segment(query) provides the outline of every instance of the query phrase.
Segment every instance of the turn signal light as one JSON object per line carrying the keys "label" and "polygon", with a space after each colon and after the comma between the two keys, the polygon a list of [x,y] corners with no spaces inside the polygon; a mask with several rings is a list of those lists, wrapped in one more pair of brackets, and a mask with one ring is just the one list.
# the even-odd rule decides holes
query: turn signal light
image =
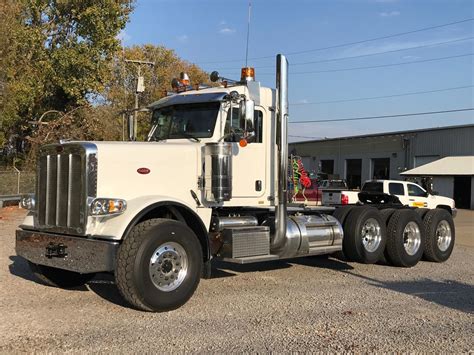
{"label": "turn signal light", "polygon": [[240,139],[239,144],[239,146],[243,148],[247,146],[248,143],[246,139]]}
{"label": "turn signal light", "polygon": [[126,209],[126,201],[121,199],[97,198],[91,202],[90,207],[90,215],[94,217],[98,217],[117,214],[123,213]]}

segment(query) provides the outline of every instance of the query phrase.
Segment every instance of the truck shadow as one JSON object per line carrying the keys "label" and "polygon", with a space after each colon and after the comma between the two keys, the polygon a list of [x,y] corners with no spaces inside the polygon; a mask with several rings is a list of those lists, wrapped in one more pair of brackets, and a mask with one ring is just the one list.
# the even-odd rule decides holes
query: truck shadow
{"label": "truck shadow", "polygon": [[[79,291],[91,291],[107,301],[124,307],[131,308],[123,299],[119,293],[114,281],[114,277],[112,274],[102,273],[98,273],[95,277],[84,285],[68,289],[72,290]],[[43,285],[41,281],[36,278],[30,269],[26,260],[17,256],[10,256],[9,258],[12,262],[9,266],[9,270],[12,275]]]}
{"label": "truck shadow", "polygon": [[[21,257],[15,256],[10,256],[9,258],[12,262],[9,266],[9,270],[12,275],[17,276],[26,280],[34,282],[42,285],[46,285],[35,277],[29,266],[27,261]],[[87,288],[84,286],[79,286],[71,288],[68,289],[83,291],[87,291]]]}
{"label": "truck shadow", "polygon": [[212,270],[211,277],[212,279],[216,278],[231,277],[236,276],[241,273],[269,271],[274,270],[290,268],[295,264],[318,268],[323,268],[342,271],[343,270],[352,270],[353,267],[342,261],[324,256],[313,256],[311,257],[307,257],[290,259],[248,264],[236,264],[218,260],[214,260],[212,264]]}
{"label": "truck shadow", "polygon": [[[318,268],[324,268],[341,271],[352,270],[353,267],[344,262],[324,256],[315,256],[311,257],[301,258],[242,265],[215,260],[212,262],[212,279],[237,276],[242,273],[267,271],[290,268],[295,264]],[[103,273],[98,273],[95,277],[83,286],[76,287],[70,289],[80,291],[91,291],[100,297],[107,301],[126,308],[131,308],[122,298],[115,284],[113,274]],[[11,274],[26,280],[42,284],[33,274],[28,265],[25,259],[17,256],[9,256],[12,262],[9,266],[9,270]]]}
{"label": "truck shadow", "polygon": [[420,298],[426,301],[466,313],[470,314],[474,314],[474,286],[453,280],[433,280],[426,278],[420,280],[402,281],[383,281],[345,271],[347,274],[367,281],[368,285],[386,289]]}

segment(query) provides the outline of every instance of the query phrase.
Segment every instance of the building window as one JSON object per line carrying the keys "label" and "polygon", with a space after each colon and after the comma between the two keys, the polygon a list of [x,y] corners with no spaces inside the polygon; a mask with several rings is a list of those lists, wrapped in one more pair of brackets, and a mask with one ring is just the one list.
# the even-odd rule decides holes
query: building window
{"label": "building window", "polygon": [[330,174],[334,174],[334,160],[321,160],[321,173]]}
{"label": "building window", "polygon": [[399,183],[389,183],[389,194],[394,195],[398,195],[402,196],[406,193],[404,193],[404,188],[403,184]]}
{"label": "building window", "polygon": [[361,181],[362,163],[362,159],[346,159],[346,178],[348,186],[351,189],[359,189],[361,186]]}
{"label": "building window", "polygon": [[372,160],[373,174],[372,178],[375,179],[389,179],[390,177],[390,158],[376,158]]}

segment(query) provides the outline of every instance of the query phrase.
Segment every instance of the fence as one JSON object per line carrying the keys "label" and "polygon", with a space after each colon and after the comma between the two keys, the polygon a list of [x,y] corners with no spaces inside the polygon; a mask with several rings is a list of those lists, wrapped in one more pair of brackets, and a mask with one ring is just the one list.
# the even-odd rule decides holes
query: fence
{"label": "fence", "polygon": [[31,193],[35,192],[35,185],[36,175],[34,171],[30,171],[0,170],[0,196],[5,195],[11,195]]}

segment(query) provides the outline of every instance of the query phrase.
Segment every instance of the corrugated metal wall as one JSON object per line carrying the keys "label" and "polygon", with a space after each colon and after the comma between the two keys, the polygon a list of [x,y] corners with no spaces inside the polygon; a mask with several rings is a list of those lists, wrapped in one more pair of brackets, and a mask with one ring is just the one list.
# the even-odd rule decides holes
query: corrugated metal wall
{"label": "corrugated metal wall", "polygon": [[474,155],[474,126],[471,127],[455,128],[432,131],[427,131],[414,134],[413,147],[413,152],[414,156],[434,155],[439,155],[440,157],[466,155]]}

